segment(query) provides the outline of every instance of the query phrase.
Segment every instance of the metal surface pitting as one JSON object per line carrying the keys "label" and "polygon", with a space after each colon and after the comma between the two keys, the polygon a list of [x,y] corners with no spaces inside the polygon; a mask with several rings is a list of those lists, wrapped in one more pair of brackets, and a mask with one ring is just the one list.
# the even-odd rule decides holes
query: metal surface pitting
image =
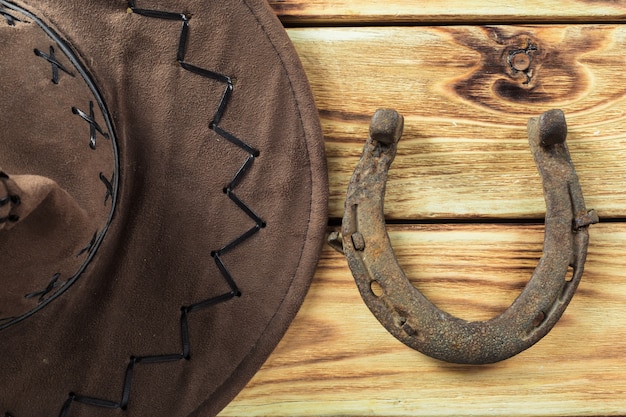
{"label": "metal surface pitting", "polygon": [[[383,109],[377,111],[371,120],[369,137],[348,188],[341,235],[331,236],[333,246],[344,252],[362,297],[371,311],[390,333],[405,344],[429,356],[448,362],[468,364],[487,364],[507,359],[530,347],[548,333],[560,318],[580,282],[586,257],[588,241],[588,226],[599,221],[596,213],[585,208],[582,192],[566,144],[567,128],[563,111],[551,110],[528,122],[528,134],[530,147],[542,179],[546,205],[545,232],[543,254],[530,280],[509,308],[501,314],[487,321],[465,321],[437,308],[412,285],[397,262],[385,226],[383,203],[388,170],[396,154],[397,144],[403,129],[403,117],[394,110]],[[573,269],[572,277],[568,277],[568,267]]]}

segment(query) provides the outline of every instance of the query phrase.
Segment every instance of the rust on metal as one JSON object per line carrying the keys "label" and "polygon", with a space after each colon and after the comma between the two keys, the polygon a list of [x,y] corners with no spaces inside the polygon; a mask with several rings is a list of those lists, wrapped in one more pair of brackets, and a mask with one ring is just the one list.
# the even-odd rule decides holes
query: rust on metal
{"label": "rust on metal", "polygon": [[[383,204],[388,171],[394,158],[403,127],[403,117],[393,109],[377,110],[371,121],[369,138],[349,185],[341,233],[334,236],[334,246],[344,252],[362,297],[371,311],[388,331],[405,344],[429,356],[452,363],[483,364],[504,360],[528,348],[545,336],[560,318],[572,297],[581,279],[588,246],[588,226],[599,221],[595,212],[586,210],[582,193],[565,141],[567,130],[562,110],[552,110],[530,120],[528,124],[529,144],[542,179],[546,204],[545,233],[543,254],[531,278],[519,296],[505,312],[487,321],[465,321],[437,308],[412,285],[397,262],[385,226]],[[573,276],[567,280],[568,266],[573,268]],[[341,237],[342,245],[336,241]]]}

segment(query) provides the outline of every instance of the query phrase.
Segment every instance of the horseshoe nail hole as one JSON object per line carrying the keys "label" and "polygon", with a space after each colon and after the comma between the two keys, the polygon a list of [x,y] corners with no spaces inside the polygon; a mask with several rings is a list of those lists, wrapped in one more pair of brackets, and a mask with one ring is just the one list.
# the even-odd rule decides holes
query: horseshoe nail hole
{"label": "horseshoe nail hole", "polygon": [[404,317],[400,317],[398,321],[398,324],[401,329],[409,336],[413,337],[417,335],[418,334],[417,330],[410,325]]}
{"label": "horseshoe nail hole", "polygon": [[418,334],[417,330],[416,330],[407,323],[405,323],[402,327],[403,331],[409,336],[415,336]]}
{"label": "horseshoe nail hole", "polygon": [[542,311],[540,311],[534,319],[533,321],[533,325],[534,327],[538,327],[542,324],[546,317],[545,313]]}
{"label": "horseshoe nail hole", "polygon": [[574,272],[574,268],[571,266],[569,266],[566,274],[565,279],[566,282],[570,282],[573,278]]}
{"label": "horseshoe nail hole", "polygon": [[382,287],[379,283],[379,282],[375,280],[370,282],[370,289],[373,294],[377,297],[381,297],[384,293],[384,291]]}

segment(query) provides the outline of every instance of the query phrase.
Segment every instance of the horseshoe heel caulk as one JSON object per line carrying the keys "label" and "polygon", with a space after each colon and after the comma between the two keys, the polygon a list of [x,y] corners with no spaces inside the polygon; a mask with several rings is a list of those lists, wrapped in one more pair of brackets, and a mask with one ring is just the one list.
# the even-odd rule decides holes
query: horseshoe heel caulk
{"label": "horseshoe heel caulk", "polygon": [[[394,110],[377,110],[371,121],[369,137],[349,185],[342,227],[341,245],[363,299],[371,311],[390,333],[405,344],[431,357],[454,363],[483,364],[504,360],[528,348],[545,336],[559,319],[572,297],[581,279],[587,251],[589,225],[599,221],[594,210],[587,211],[575,171],[565,141],[567,134],[565,118],[561,110],[551,110],[528,122],[528,132],[530,147],[542,179],[546,206],[544,250],[532,277],[518,297],[505,312],[487,321],[467,321],[453,316],[437,308],[412,285],[397,262],[385,227],[383,203],[388,170],[394,158],[403,127],[403,117]],[[573,278],[566,280],[569,266],[573,269]]]}

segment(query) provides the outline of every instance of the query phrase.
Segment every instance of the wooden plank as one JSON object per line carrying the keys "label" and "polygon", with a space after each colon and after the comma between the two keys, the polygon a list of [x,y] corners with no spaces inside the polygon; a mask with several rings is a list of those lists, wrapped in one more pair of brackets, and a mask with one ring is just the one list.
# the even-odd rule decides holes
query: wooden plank
{"label": "wooden plank", "polygon": [[[626,282],[623,278],[626,262],[622,254],[626,241],[626,224],[592,225],[588,260],[583,280],[569,307],[556,327],[539,343],[511,359],[493,365],[475,366],[453,365],[431,359],[403,345],[386,332],[362,302],[344,258],[328,247],[324,249],[318,270],[303,306],[286,335],[260,371],[234,401],[222,412],[221,416],[385,415],[458,416],[481,415],[531,416],[622,415],[626,412],[626,380],[623,369],[626,357]],[[440,307],[465,319],[486,319],[504,310],[515,298],[529,277],[541,253],[543,231],[542,226],[492,225],[392,226],[390,235],[400,263],[418,288]]]}
{"label": "wooden plank", "polygon": [[528,0],[516,2],[502,0],[494,1],[468,0],[453,3],[443,0],[425,0],[417,2],[410,2],[403,0],[388,0],[384,2],[375,2],[364,0],[343,0],[339,1],[323,0],[304,1],[298,0],[269,0],[270,5],[285,24],[305,24],[309,25],[322,24],[348,25],[359,24],[420,23],[520,23],[565,21],[569,22],[623,20],[626,15],[626,7],[623,2],[611,0],[590,1],[580,0],[564,0],[549,2],[542,0]]}
{"label": "wooden plank", "polygon": [[[545,210],[540,181],[527,144],[526,120],[552,108],[562,108],[566,113],[569,129],[568,142],[588,206],[596,209],[601,217],[626,217],[626,73],[623,49],[626,45],[626,25],[553,25],[549,26],[489,26],[338,28],[298,28],[288,30],[306,70],[319,108],[326,141],[330,178],[330,217],[341,218],[347,184],[362,150],[371,114],[379,107],[396,107],[405,117],[405,128],[396,160],[392,166],[386,200],[386,214],[391,219],[470,218],[542,218]],[[527,71],[513,71],[508,58],[517,52],[530,56],[533,62]]]}

